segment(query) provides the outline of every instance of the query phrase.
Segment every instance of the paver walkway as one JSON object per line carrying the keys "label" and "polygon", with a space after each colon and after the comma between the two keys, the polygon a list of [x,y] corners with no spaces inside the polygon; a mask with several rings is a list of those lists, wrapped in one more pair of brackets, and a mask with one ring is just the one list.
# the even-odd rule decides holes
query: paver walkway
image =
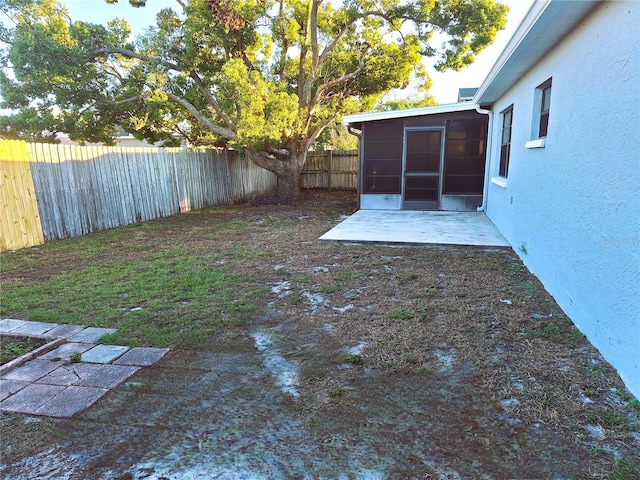
{"label": "paver walkway", "polygon": [[[0,333],[9,333],[13,335],[42,336],[52,339],[48,348],[37,349],[32,358],[0,367],[0,410],[55,417],[69,417],[89,407],[109,391],[126,380],[143,367],[153,365],[170,350],[166,348],[134,347],[95,344],[97,340],[106,334],[113,333],[115,329],[56,324],[9,319],[2,319],[0,323]],[[80,353],[81,362],[71,362],[71,356]]]}

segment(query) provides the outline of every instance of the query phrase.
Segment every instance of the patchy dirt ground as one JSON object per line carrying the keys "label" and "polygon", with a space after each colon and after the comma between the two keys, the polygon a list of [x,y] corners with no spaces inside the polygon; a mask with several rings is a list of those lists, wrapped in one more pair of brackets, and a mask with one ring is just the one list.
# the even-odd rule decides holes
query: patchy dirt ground
{"label": "patchy dirt ground", "polygon": [[7,335],[0,335],[0,366],[23,355],[34,350],[48,342],[46,339],[41,339],[30,337]]}
{"label": "patchy dirt ground", "polygon": [[[356,207],[353,192],[307,192],[296,206],[267,205],[268,199],[158,220],[162,228],[132,230],[129,236],[110,242],[106,249],[90,254],[49,251],[44,259],[33,249],[33,267],[26,253],[23,267],[3,270],[3,281],[15,278],[36,281],[92,263],[138,257],[145,252],[181,247],[203,254],[203,262],[231,267],[254,283],[267,287],[260,312],[250,314],[208,343],[211,351],[228,344],[265,354],[261,346],[274,344],[283,360],[296,366],[292,400],[281,405],[297,418],[327,465],[332,465],[329,456],[353,450],[355,444],[367,444],[360,471],[288,470],[266,478],[318,477],[377,478],[640,478],[640,404],[628,394],[614,370],[584,338],[510,249],[326,243],[316,240]],[[20,462],[70,438],[75,421],[37,420],[2,414],[2,461],[6,478],[20,478]],[[106,466],[97,464],[73,478],[145,478],[143,471],[110,477]],[[215,229],[221,219],[247,219],[253,228]],[[376,451],[379,469],[372,473],[364,459],[371,449]],[[268,332],[268,342],[261,344],[261,332]]]}

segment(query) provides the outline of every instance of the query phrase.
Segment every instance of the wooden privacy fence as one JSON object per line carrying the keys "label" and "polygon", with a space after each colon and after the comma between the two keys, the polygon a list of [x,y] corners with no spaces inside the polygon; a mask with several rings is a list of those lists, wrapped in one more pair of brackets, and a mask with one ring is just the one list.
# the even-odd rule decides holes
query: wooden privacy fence
{"label": "wooden privacy fence", "polygon": [[22,248],[25,246],[44,244],[43,232],[40,220],[35,191],[26,143],[17,141],[0,141],[0,200],[1,204],[0,217],[0,251]]}
{"label": "wooden privacy fence", "polygon": [[268,192],[276,186],[276,176],[256,165],[243,155],[233,151],[116,147],[85,147],[45,144],[27,144],[23,142],[0,140],[2,218],[0,240],[0,251],[40,244],[47,240],[76,236],[99,230],[171,215],[220,203],[229,203],[252,194]]}
{"label": "wooden privacy fence", "polygon": [[358,155],[357,151],[329,151],[309,152],[305,165],[301,174],[301,183],[303,188],[311,188],[357,190],[358,159]]}

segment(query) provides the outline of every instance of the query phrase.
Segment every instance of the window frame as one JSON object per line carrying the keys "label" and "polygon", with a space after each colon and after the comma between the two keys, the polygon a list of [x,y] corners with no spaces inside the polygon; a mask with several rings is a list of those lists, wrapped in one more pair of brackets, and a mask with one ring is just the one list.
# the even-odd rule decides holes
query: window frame
{"label": "window frame", "polygon": [[[508,174],[512,139],[513,117],[514,105],[513,103],[500,113],[502,121],[500,151],[498,175],[503,178],[507,178]],[[505,132],[508,135],[505,142]],[[507,125],[507,119],[509,119],[509,124]]]}
{"label": "window frame", "polygon": [[550,105],[552,86],[552,78],[550,78],[538,86],[536,90],[536,96],[539,102],[537,129],[537,138],[539,139],[547,137],[550,111]]}

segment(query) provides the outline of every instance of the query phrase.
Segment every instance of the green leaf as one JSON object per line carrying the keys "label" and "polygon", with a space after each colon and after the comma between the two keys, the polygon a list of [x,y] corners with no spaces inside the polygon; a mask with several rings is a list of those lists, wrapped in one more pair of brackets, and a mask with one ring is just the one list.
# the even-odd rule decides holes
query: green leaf
{"label": "green leaf", "polygon": [[[342,115],[373,108],[387,92],[416,83],[422,86],[417,97],[381,105],[377,108],[402,108],[433,103],[427,92],[430,81],[422,62],[431,57],[438,69],[459,69],[475,61],[475,56],[494,40],[497,32],[505,26],[508,7],[493,0],[350,0],[340,3],[318,3],[300,0],[190,0],[179,10],[167,8],[158,12],[155,25],[132,42],[130,25],[120,18],[103,25],[71,21],[66,7],[57,0],[0,0],[3,10],[17,26],[0,30],[0,36],[10,39],[4,55],[13,75],[0,74],[0,94],[5,108],[20,112],[2,121],[5,135],[29,139],[46,139],[54,132],[64,132],[77,140],[111,142],[119,127],[151,142],[173,140],[172,134],[179,134],[195,145],[228,145],[246,149],[255,162],[279,174],[293,176],[284,184],[293,185],[313,139],[324,139]],[[448,38],[443,48],[431,43],[434,31]],[[142,7],[146,1],[130,0],[131,5]]]}

